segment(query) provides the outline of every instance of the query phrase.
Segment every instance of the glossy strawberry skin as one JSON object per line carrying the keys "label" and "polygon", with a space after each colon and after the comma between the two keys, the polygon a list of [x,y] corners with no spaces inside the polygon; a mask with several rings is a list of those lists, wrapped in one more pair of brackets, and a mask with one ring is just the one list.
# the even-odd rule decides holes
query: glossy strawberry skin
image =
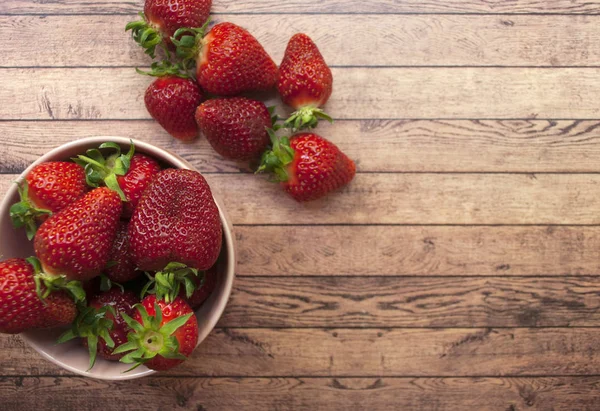
{"label": "glossy strawberry skin", "polygon": [[202,41],[202,47],[197,58],[197,81],[205,92],[221,96],[233,96],[244,92],[257,91],[267,91],[274,87],[277,80],[277,66],[258,41],[246,30],[232,23],[224,22],[214,26]]}
{"label": "glossy strawberry skin", "polygon": [[121,284],[132,280],[138,277],[142,274],[142,271],[137,271],[131,255],[129,247],[128,226],[128,222],[120,220],[116,233],[115,239],[113,243],[109,259],[109,266],[103,271],[110,280]]}
{"label": "glossy strawberry skin", "polygon": [[[156,296],[151,295],[144,298],[141,303],[144,307],[150,316],[156,316],[156,311],[154,305],[158,304],[162,312],[162,319],[161,326],[172,320],[193,312],[190,306],[181,298],[176,298],[173,302],[169,303],[156,299]],[[187,357],[191,355],[197,344],[198,340],[198,329],[197,320],[194,313],[186,323],[175,331],[174,335],[178,341],[179,345],[179,353]],[[152,370],[162,371],[170,369],[182,363],[184,360],[168,359],[158,355],[144,364]],[[142,319],[138,309],[136,310],[133,319],[141,323]]]}
{"label": "glossy strawberry skin", "polygon": [[208,18],[212,4],[212,0],[145,0],[144,14],[148,22],[155,26],[163,35],[163,37],[167,39],[171,37],[177,29],[184,27],[202,27]]}
{"label": "glossy strawberry skin", "polygon": [[77,164],[70,162],[45,162],[33,168],[26,178],[27,183],[29,187],[28,193],[29,199],[36,208],[49,210],[54,213],[58,212],[70,204],[84,195],[88,190],[84,168]]}
{"label": "glossy strawberry skin", "polygon": [[[194,292],[189,298],[187,298],[184,286],[180,291],[179,296],[185,300],[194,310],[200,307],[212,293],[216,287],[219,277],[218,264],[217,264],[204,272],[204,277],[202,285],[194,291]],[[201,275],[194,278],[197,288],[202,280]]]}
{"label": "glossy strawberry skin", "polygon": [[289,144],[295,152],[294,158],[288,169],[289,181],[281,183],[284,190],[299,202],[315,200],[349,183],[354,177],[356,170],[354,162],[350,159],[332,143],[320,136],[312,133],[301,133],[292,137]]}
{"label": "glossy strawberry skin", "polygon": [[166,169],[159,173],[144,192],[135,211],[129,226],[130,249],[133,260],[139,269],[147,271],[160,271],[170,262],[179,262],[200,270],[208,269],[215,263],[221,249],[222,231],[218,209],[214,201],[209,185],[201,174],[195,171],[178,169]]}
{"label": "glossy strawberry skin", "polygon": [[320,107],[326,103],[331,95],[333,82],[332,73],[314,42],[306,34],[296,34],[289,41],[284,57],[280,66],[277,87],[283,102],[293,108],[298,109],[305,106]]}
{"label": "glossy strawberry skin", "polygon": [[13,258],[0,262],[0,305],[0,333],[16,334],[34,328],[47,328],[68,325],[74,320],[77,314],[77,309],[71,297],[63,291],[52,292],[45,300],[45,304],[38,297],[34,280],[34,268],[24,259]]}
{"label": "glossy strawberry skin", "polygon": [[[110,337],[113,338],[115,348],[127,342],[127,335],[131,330],[123,318],[120,314],[124,313],[132,317],[137,310],[133,306],[141,301],[132,291],[122,291],[118,288],[112,288],[111,290],[101,293],[90,300],[89,306],[99,309],[105,306],[112,306],[117,314],[115,318],[109,311],[106,318],[113,320],[113,327],[109,332]],[[97,354],[106,360],[117,361],[125,355],[123,354],[112,354],[113,348],[108,347],[102,337],[98,337]],[[87,348],[87,339],[83,339],[82,342]]]}
{"label": "glossy strawberry skin", "polygon": [[129,170],[124,176],[118,176],[117,181],[128,201],[123,204],[123,209],[122,218],[130,218],[140,198],[142,193],[152,179],[162,168],[157,161],[152,158],[145,155],[136,153],[131,159]]}
{"label": "glossy strawberry skin", "polygon": [[175,138],[184,141],[191,141],[197,137],[197,127],[194,116],[196,109],[202,100],[202,94],[196,82],[190,79],[185,79],[171,75],[158,78],[147,88],[144,99],[146,107],[151,116],[170,134]]}
{"label": "glossy strawberry skin", "polygon": [[99,275],[107,263],[115,236],[122,209],[121,199],[117,193],[104,186],[93,190],[61,211],[47,219],[40,227],[34,239],[34,250],[42,265],[44,272],[57,275],[64,274],[68,279],[84,281]]}
{"label": "glossy strawberry skin", "polygon": [[196,120],[199,129],[207,139],[215,151],[224,157],[235,160],[248,160],[260,157],[269,144],[270,140],[266,128],[273,126],[270,114],[264,103],[242,97],[218,98],[206,101],[199,106],[196,112]]}

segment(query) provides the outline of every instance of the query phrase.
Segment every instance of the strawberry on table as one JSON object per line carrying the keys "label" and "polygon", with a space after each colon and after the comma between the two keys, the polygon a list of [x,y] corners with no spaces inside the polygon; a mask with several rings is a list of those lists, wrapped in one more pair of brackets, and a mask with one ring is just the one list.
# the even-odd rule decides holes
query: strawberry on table
{"label": "strawberry on table", "polygon": [[161,371],[170,369],[182,363],[193,351],[198,341],[198,329],[197,320],[190,306],[182,298],[177,298],[173,301],[168,303],[157,299],[153,294],[144,298],[140,304],[136,305],[137,310],[132,318],[125,314],[124,319],[133,331],[128,336],[128,342],[116,348],[113,353],[117,354],[128,353],[121,359],[121,363],[136,364],[132,369],[142,364],[153,370]]}
{"label": "strawberry on table", "polygon": [[198,270],[204,270],[213,266],[221,250],[222,234],[219,212],[208,184],[202,175],[196,171],[179,169],[167,169],[160,172],[152,181],[144,192],[133,215],[129,228],[130,251],[133,259],[139,269],[147,271],[161,271],[170,263],[177,262]]}
{"label": "strawberry on table", "polygon": [[133,39],[144,48],[147,54],[154,58],[156,46],[161,44],[166,45],[170,45],[170,37],[174,35],[175,31],[183,27],[201,27],[207,22],[212,4],[212,0],[145,0],[144,12],[140,14],[141,20],[128,23],[125,31],[132,30]]}
{"label": "strawberry on table", "polygon": [[37,230],[36,222],[43,222],[50,214],[58,212],[85,194],[88,190],[84,168],[78,164],[67,162],[59,161],[55,162],[45,162],[33,168],[19,187],[21,201],[11,206],[10,214],[13,224],[16,228],[25,227],[27,236],[31,240]]}
{"label": "strawberry on table", "polygon": [[0,262],[0,325],[0,333],[16,334],[33,328],[48,328],[68,325],[75,319],[77,312],[74,298],[79,301],[85,299],[85,294],[79,282],[73,281],[69,282],[62,276],[52,276],[41,272],[39,261],[32,257],[27,259],[13,258]]}
{"label": "strawberry on table", "polygon": [[100,187],[93,190],[58,213],[51,216],[39,227],[34,239],[34,250],[45,272],[50,274],[65,275],[68,279],[81,281],[88,280],[100,274],[107,264],[115,237],[122,209],[122,203],[118,193],[106,187]]}
{"label": "strawberry on table", "polygon": [[276,178],[286,192],[299,202],[314,200],[324,196],[328,193],[344,186],[352,180],[356,171],[355,163],[350,159],[332,143],[317,134],[311,133],[302,133],[295,135],[290,139],[286,137],[279,139],[271,132],[273,148],[263,155],[262,164],[258,171],[268,171],[273,172]]}
{"label": "strawberry on table", "polygon": [[283,102],[296,110],[286,121],[284,126],[296,131],[307,128],[314,128],[320,119],[333,120],[319,108],[326,104],[332,92],[333,79],[331,71],[314,42],[305,34],[300,33],[293,36],[289,41],[284,57],[280,66],[277,87]]}
{"label": "strawberry on table", "polygon": [[227,158],[235,160],[248,160],[260,157],[270,143],[269,136],[266,129],[272,127],[271,115],[265,104],[259,101],[241,97],[217,98],[206,101],[197,108],[195,116],[199,128],[216,152]]}
{"label": "strawberry on table", "polygon": [[251,91],[267,91],[273,88],[277,80],[277,66],[258,41],[247,31],[241,27],[229,22],[216,24],[204,37],[206,27],[198,28],[181,28],[176,32],[172,41],[177,47],[177,55],[183,58],[185,62],[196,60],[196,78],[202,89],[208,93],[221,96],[232,96]]}
{"label": "strawberry on table", "polygon": [[113,354],[114,348],[126,343],[128,333],[132,331],[123,318],[123,314],[130,316],[134,315],[135,310],[134,305],[141,301],[132,291],[124,291],[117,288],[113,288],[108,291],[100,293],[89,301],[89,306],[83,308],[73,323],[72,327],[59,338],[58,342],[62,343],[77,337],[82,338],[83,345],[89,348],[90,360],[89,369],[94,366],[97,355],[107,360],[116,361],[122,358],[125,354]]}

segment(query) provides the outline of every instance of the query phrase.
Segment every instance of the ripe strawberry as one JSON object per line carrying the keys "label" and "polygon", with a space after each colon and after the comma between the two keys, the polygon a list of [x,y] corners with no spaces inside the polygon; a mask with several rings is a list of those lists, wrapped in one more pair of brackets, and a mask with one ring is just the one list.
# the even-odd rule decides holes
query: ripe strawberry
{"label": "ripe strawberry", "polygon": [[88,307],[83,308],[70,329],[59,338],[58,342],[62,343],[77,337],[82,338],[83,345],[88,347],[90,356],[90,370],[94,365],[97,355],[108,360],[117,361],[125,355],[121,354],[113,354],[114,346],[119,346],[127,342],[127,334],[132,331],[123,318],[122,314],[133,316],[135,311],[134,305],[140,301],[132,291],[124,291],[117,288],[113,288],[108,291],[101,293],[90,300]]}
{"label": "ripe strawberry", "polygon": [[118,283],[124,283],[139,277],[142,273],[142,271],[137,271],[135,264],[132,259],[129,248],[128,229],[128,222],[120,221],[117,229],[116,236],[111,249],[108,266],[104,271],[110,281]]}
{"label": "ripe strawberry", "polygon": [[182,363],[193,351],[198,341],[198,329],[197,320],[190,306],[182,298],[177,298],[172,302],[168,303],[157,299],[153,294],[143,299],[133,317],[124,314],[123,317],[127,323],[134,331],[128,334],[128,343],[122,345],[115,349],[114,354],[119,354],[131,351],[120,360],[129,364],[136,364],[132,369],[142,364],[151,369],[161,371],[170,369]]}
{"label": "ripe strawberry", "polygon": [[171,262],[181,263],[195,269],[202,270],[210,268],[216,261],[221,249],[222,235],[219,212],[211,193],[210,187],[200,173],[191,170],[175,169],[167,169],[160,172],[152,181],[142,195],[129,226],[129,239],[132,258],[139,269],[147,271],[161,271]]}
{"label": "ripe strawberry", "polygon": [[[157,161],[143,154],[135,153],[135,147],[132,143],[127,154],[122,154],[120,145],[111,142],[101,144],[99,149],[89,149],[85,155],[79,155],[73,160],[85,167],[87,184],[93,187],[97,187],[102,183],[117,192],[124,202],[122,217],[129,219],[143,191],[154,176],[160,171],[161,167]],[[101,150],[111,149],[115,152],[105,157]]]}
{"label": "ripe strawberry", "polygon": [[212,0],[179,0],[175,1],[159,0],[145,0],[144,12],[139,15],[143,18],[139,21],[131,22],[126,25],[126,31],[131,30],[134,40],[144,48],[147,54],[154,58],[156,46],[162,43],[164,45],[170,45],[170,37],[173,36],[176,30],[183,27],[201,27],[207,22],[212,4]]}
{"label": "ripe strawberry", "polygon": [[332,143],[318,135],[310,133],[303,133],[295,135],[289,140],[285,138],[278,139],[271,133],[273,149],[263,155],[263,162],[258,171],[271,171],[275,173],[277,180],[281,182],[282,188],[298,202],[314,200],[349,183],[353,179],[356,170],[354,162],[350,159]]}
{"label": "ripe strawberry", "polygon": [[16,334],[34,328],[46,328],[62,326],[70,323],[75,319],[77,312],[75,304],[69,292],[77,296],[77,299],[83,299],[85,295],[79,282],[68,282],[62,277],[55,277],[40,272],[39,262],[33,257],[26,260],[14,258],[0,262],[0,314],[0,333]]}
{"label": "ripe strawberry", "polygon": [[40,227],[34,239],[34,249],[46,273],[66,275],[68,279],[84,281],[99,275],[107,264],[115,237],[122,208],[122,204],[118,194],[109,188],[102,187],[93,190],[58,213],[47,219]]}
{"label": "ripe strawberry", "polygon": [[257,91],[268,91],[275,85],[277,78],[277,66],[258,41],[246,30],[232,23],[225,22],[217,24],[204,37],[205,27],[197,29],[191,28],[183,28],[176,31],[172,41],[177,47],[177,56],[184,58],[184,63],[196,59],[196,78],[202,89],[208,93],[223,96],[233,96],[244,92]]}
{"label": "ripe strawberry", "polygon": [[272,126],[272,120],[268,109],[262,102],[242,97],[218,98],[206,101],[200,105],[196,111],[196,121],[200,130],[204,134],[211,145],[218,153],[227,158],[235,160],[248,160],[260,157],[269,144],[270,140],[266,129]]}
{"label": "ripe strawberry", "polygon": [[28,239],[31,240],[37,230],[36,222],[43,222],[50,214],[58,212],[85,194],[88,190],[84,168],[77,164],[69,162],[47,162],[34,167],[26,177],[25,181],[18,187],[21,200],[10,208],[10,214],[13,224],[16,228],[25,227]]}
{"label": "ripe strawberry", "polygon": [[330,121],[333,120],[320,109],[328,100],[331,95],[333,80],[332,73],[314,42],[307,35],[299,33],[293,36],[289,41],[279,71],[277,87],[283,102],[296,110],[283,125],[295,131],[306,128],[314,128],[320,118]]}

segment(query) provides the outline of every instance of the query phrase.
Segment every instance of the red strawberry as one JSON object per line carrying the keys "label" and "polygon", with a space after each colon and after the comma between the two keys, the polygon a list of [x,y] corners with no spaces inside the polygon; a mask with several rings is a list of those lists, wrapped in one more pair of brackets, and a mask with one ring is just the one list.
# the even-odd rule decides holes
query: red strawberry
{"label": "red strawberry", "polygon": [[142,46],[151,57],[154,58],[156,45],[163,44],[170,45],[170,37],[173,36],[176,30],[183,27],[201,27],[207,22],[212,4],[212,0],[145,0],[144,13],[140,13],[142,20],[128,23],[125,30],[132,30],[132,34],[135,41]]}
{"label": "red strawberry", "polygon": [[279,76],[277,86],[283,102],[296,110],[284,123],[285,127],[291,128],[293,132],[307,128],[315,128],[320,118],[333,122],[332,118],[323,112],[320,108],[325,105],[331,95],[333,80],[332,73],[314,42],[307,35],[299,33],[293,36],[289,42],[279,70]]}
{"label": "red strawberry", "polygon": [[268,91],[275,85],[277,78],[277,66],[258,41],[246,30],[232,23],[225,22],[217,24],[204,36],[205,29],[182,28],[176,32],[172,41],[178,47],[177,54],[186,61],[196,60],[196,78],[203,90],[208,93],[223,96],[231,96],[250,91]]}
{"label": "red strawberry", "polygon": [[179,169],[167,169],[160,172],[152,181],[142,195],[129,226],[129,235],[131,255],[138,268],[147,271],[161,271],[171,262],[178,262],[199,270],[209,269],[215,262],[220,252],[222,239],[222,231],[218,209],[213,199],[209,185],[201,174],[195,171]]}
{"label": "red strawberry", "polygon": [[200,130],[204,134],[211,145],[218,153],[227,158],[235,160],[248,160],[260,157],[269,144],[270,140],[266,129],[272,126],[271,114],[263,102],[241,97],[232,98],[218,98],[206,101],[200,105],[196,111],[196,121]]}
{"label": "red strawberry", "polygon": [[40,227],[34,239],[34,250],[40,260],[45,272],[51,274],[64,274],[68,279],[84,281],[99,275],[107,264],[115,237],[122,208],[121,200],[116,192],[106,187],[101,187],[93,190],[61,211],[47,219]]}
{"label": "red strawberry", "polygon": [[152,295],[143,299],[133,317],[123,315],[126,322],[134,331],[128,335],[128,343],[120,346],[114,351],[115,355],[131,351],[120,360],[125,363],[135,363],[134,368],[141,364],[145,364],[148,368],[160,371],[167,370],[181,364],[193,351],[198,341],[198,329],[197,320],[190,306],[182,298],[177,298],[171,303],[159,300]]}
{"label": "red strawberry", "polygon": [[35,258],[23,259],[14,258],[0,262],[0,302],[0,333],[16,334],[34,328],[46,328],[62,326],[69,324],[75,319],[77,312],[73,299],[66,290],[70,290],[77,294],[79,299],[85,298],[78,282],[67,283],[62,277],[53,277],[39,272],[39,263]]}
{"label": "red strawberry", "polygon": [[36,221],[43,222],[50,214],[58,212],[85,194],[88,190],[84,168],[77,164],[69,162],[47,162],[34,167],[26,177],[25,181],[19,188],[21,201],[13,205],[10,210],[10,214],[13,224],[16,228],[25,227],[29,239],[31,240],[37,230]]}
{"label": "red strawberry", "polygon": [[274,148],[263,156],[263,163],[258,171],[273,171],[285,191],[298,201],[308,201],[317,199],[349,183],[354,177],[356,170],[354,162],[350,159],[332,143],[318,135],[310,133],[303,133],[292,136],[291,141],[286,138],[278,139],[271,133]]}
{"label": "red strawberry", "polygon": [[[80,155],[73,160],[85,167],[87,184],[93,187],[97,187],[102,183],[117,192],[125,203],[123,207],[123,217],[129,219],[143,191],[154,176],[159,172],[161,168],[158,162],[150,157],[135,152],[135,147],[132,143],[127,154],[122,154],[120,145],[111,142],[101,144],[98,149],[89,149],[85,155]],[[111,149],[115,152],[105,157],[101,150]]]}
{"label": "red strawberry", "polygon": [[116,361],[123,357],[123,354],[113,354],[114,346],[119,346],[127,342],[127,335],[131,330],[123,318],[122,314],[133,316],[135,311],[134,305],[140,301],[132,291],[123,291],[117,288],[113,288],[100,294],[89,301],[89,306],[82,309],[71,328],[59,338],[59,343],[65,342],[74,338],[80,337],[84,346],[88,347],[90,356],[90,370],[93,366],[97,355],[107,360]]}
{"label": "red strawberry", "polygon": [[139,277],[142,273],[141,271],[137,271],[135,264],[132,259],[129,248],[128,229],[128,222],[121,221],[118,226],[115,239],[113,243],[109,259],[108,267],[105,269],[105,273],[109,280],[119,283],[124,283]]}

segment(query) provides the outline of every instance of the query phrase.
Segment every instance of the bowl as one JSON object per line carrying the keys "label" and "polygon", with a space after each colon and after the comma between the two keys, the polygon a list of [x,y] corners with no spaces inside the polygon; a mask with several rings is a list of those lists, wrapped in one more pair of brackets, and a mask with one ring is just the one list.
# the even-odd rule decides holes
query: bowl
{"label": "bowl", "polygon": [[[57,345],[56,340],[65,329],[42,329],[21,333],[22,338],[46,359],[71,372],[92,378],[108,380],[124,380],[138,378],[150,375],[157,372],[142,366],[124,374],[130,365],[98,358],[93,368],[87,372],[89,364],[89,355],[86,349],[76,340]],[[223,245],[220,259],[223,263],[217,286],[211,295],[196,312],[199,331],[198,345],[202,342],[212,330],[223,313],[232,289],[236,264],[234,239],[231,225],[220,202],[215,198],[219,211],[223,229]],[[193,166],[179,156],[145,142],[122,137],[102,136],[81,139],[60,146],[43,155],[26,169],[19,177],[17,181],[22,181],[32,168],[41,163],[49,161],[67,160],[92,148],[96,148],[104,142],[111,141],[120,145],[126,151],[132,140],[135,145],[136,151],[153,157],[168,167],[194,170]],[[19,199],[16,183],[9,188],[0,206],[0,254],[4,258],[25,257],[34,256],[32,242],[28,241],[23,229],[14,230],[9,215],[9,207]]]}

